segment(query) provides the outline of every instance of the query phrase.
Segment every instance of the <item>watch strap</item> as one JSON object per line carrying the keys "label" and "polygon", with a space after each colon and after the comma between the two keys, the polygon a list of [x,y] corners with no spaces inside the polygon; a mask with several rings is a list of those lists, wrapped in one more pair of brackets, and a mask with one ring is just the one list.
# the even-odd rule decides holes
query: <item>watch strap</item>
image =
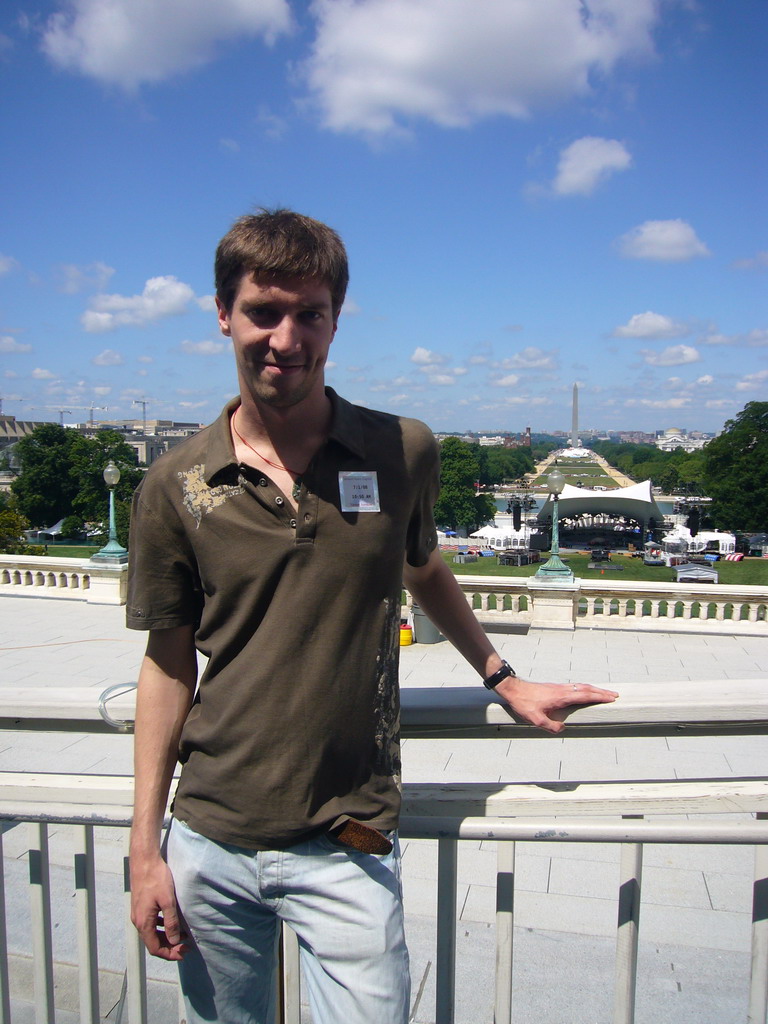
{"label": "watch strap", "polygon": [[504,678],[517,675],[506,660],[502,660],[502,666],[494,673],[488,677],[483,679],[483,685],[492,691]]}

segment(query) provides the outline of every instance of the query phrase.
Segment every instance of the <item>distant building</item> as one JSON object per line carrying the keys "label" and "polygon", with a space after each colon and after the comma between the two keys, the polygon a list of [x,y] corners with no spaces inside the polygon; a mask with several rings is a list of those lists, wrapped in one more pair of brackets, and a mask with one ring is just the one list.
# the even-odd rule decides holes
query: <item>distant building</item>
{"label": "distant building", "polygon": [[[143,419],[107,420],[90,423],[67,424],[66,429],[75,430],[87,437],[94,437],[105,430],[119,431],[126,443],[136,450],[139,465],[147,466],[184,439],[198,432],[205,425],[194,422],[180,422],[169,420],[152,420],[146,422],[146,434]],[[20,469],[14,458],[14,446],[20,440],[30,435],[38,427],[50,425],[52,421],[21,421],[12,416],[0,415],[0,452],[8,458],[11,471]],[[0,481],[0,489],[6,489],[4,481]]]}
{"label": "distant building", "polygon": [[10,444],[13,444],[32,433],[37,428],[44,425],[47,425],[48,421],[26,421],[18,420],[12,416],[0,414],[0,449]]}
{"label": "distant building", "polygon": [[670,452],[680,449],[688,453],[700,450],[711,440],[711,436],[704,436],[699,431],[695,437],[677,428],[669,428],[660,436],[655,439],[655,444],[660,451]]}

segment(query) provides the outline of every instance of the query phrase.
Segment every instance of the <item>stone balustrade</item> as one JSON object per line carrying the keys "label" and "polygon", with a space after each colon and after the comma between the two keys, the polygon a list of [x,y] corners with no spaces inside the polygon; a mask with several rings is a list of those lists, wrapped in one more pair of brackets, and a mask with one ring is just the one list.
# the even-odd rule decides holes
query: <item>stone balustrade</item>
{"label": "stone balustrade", "polygon": [[498,625],[527,625],[531,627],[569,629],[585,628],[722,633],[733,635],[768,635],[768,589],[759,586],[659,583],[576,579],[572,582],[540,582],[534,577],[500,577],[463,575],[456,577],[468,601],[481,622]]}
{"label": "stone balustrade", "polygon": [[[614,580],[575,580],[571,582],[542,582],[533,577],[502,577],[463,575],[456,578],[479,619],[488,624],[567,629],[585,628],[647,630],[671,632],[716,632],[734,635],[768,635],[768,588],[757,586],[633,582]],[[125,604],[127,585],[127,566],[108,566],[72,558],[0,555],[0,593],[87,601],[92,603]]]}
{"label": "stone balustrade", "polygon": [[64,557],[8,555],[4,554],[0,556],[0,594],[7,593],[16,596],[45,597],[84,601],[100,604],[125,604],[127,588],[127,566],[100,565],[89,561]]}

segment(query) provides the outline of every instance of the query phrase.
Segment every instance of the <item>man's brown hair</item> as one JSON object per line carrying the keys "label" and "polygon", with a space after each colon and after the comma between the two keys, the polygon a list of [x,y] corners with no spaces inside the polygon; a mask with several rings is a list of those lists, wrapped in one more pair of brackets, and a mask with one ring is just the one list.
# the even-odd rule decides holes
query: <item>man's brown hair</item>
{"label": "man's brown hair", "polygon": [[338,317],[345,297],[349,276],[347,256],[343,242],[335,231],[321,222],[287,209],[260,209],[257,213],[240,217],[217,246],[215,262],[215,280],[217,297],[227,311],[231,312],[237,290],[244,274],[275,279],[317,279],[329,287],[334,318]]}

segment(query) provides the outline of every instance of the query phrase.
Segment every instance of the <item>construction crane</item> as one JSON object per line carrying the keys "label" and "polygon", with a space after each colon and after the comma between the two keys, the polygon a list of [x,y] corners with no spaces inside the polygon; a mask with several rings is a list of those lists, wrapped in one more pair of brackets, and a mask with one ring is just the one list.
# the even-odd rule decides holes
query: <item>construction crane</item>
{"label": "construction crane", "polygon": [[104,406],[96,406],[92,404],[89,406],[75,406],[71,409],[62,409],[57,406],[45,406],[44,408],[58,411],[60,415],[60,424],[63,425],[63,420],[64,414],[71,414],[76,411],[86,411],[90,413],[89,423],[92,428],[94,424],[94,410],[107,411],[108,407]]}
{"label": "construction crane", "polygon": [[109,407],[103,406],[96,406],[92,403],[90,407],[90,426],[93,427],[94,423],[94,418],[93,414],[95,409],[102,411],[108,411]]}
{"label": "construction crane", "polygon": [[[6,400],[10,400],[16,402],[22,402],[26,399],[20,398],[15,398],[5,399]],[[4,396],[0,396],[0,415],[2,415],[2,404],[4,400]]]}
{"label": "construction crane", "polygon": [[143,414],[143,434],[146,435],[146,410],[147,404],[152,400],[146,398],[146,396],[140,400],[134,399],[132,403],[134,405],[138,405],[142,406]]}

